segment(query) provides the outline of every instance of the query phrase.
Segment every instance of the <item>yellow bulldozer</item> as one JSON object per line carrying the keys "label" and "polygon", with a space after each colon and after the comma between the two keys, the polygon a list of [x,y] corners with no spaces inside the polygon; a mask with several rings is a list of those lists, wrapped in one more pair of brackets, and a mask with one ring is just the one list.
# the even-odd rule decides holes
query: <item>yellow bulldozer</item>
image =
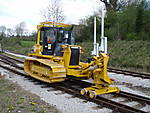
{"label": "yellow bulldozer", "polygon": [[96,95],[99,95],[114,92],[119,92],[119,90],[116,86],[112,85],[114,83],[113,82],[109,77],[107,73],[107,65],[109,57],[106,53],[98,53],[98,55],[94,55],[92,56],[92,60],[88,63],[80,62],[80,57],[83,52],[82,48],[78,45],[74,45],[74,40],[73,25],[51,22],[42,22],[37,27],[38,31],[37,36],[37,41],[35,45],[34,46],[32,53],[27,54],[31,57],[25,60],[24,67],[24,71],[29,75],[39,80],[49,83],[53,83],[60,82],[64,81],[69,78],[75,78],[83,80],[90,79],[92,79],[92,81],[94,85],[90,87],[85,88],[81,90],[81,94],[83,95],[88,94],[92,98],[96,97]]}

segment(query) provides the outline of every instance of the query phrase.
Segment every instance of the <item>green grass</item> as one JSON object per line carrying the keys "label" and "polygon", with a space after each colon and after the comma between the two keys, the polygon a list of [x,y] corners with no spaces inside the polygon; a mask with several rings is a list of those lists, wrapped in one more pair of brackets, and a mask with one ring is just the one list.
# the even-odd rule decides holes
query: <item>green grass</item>
{"label": "green grass", "polygon": [[91,57],[91,52],[93,49],[93,43],[89,42],[82,42],[84,43],[79,43],[77,44],[81,46],[83,50],[83,54],[81,56],[81,60],[85,62],[86,60],[87,62],[87,58]]}
{"label": "green grass", "polygon": [[[142,69],[142,71],[147,71],[150,72],[150,42],[148,41],[136,40],[138,41],[123,41],[120,40],[116,41],[108,41],[108,52],[110,56],[109,63],[109,65],[110,67],[121,68],[136,69],[141,71],[140,69]],[[24,54],[28,54],[35,43],[34,41],[20,41],[19,39],[15,38],[13,39],[5,39],[4,44],[3,44],[5,49],[7,49],[13,52]],[[82,62],[83,61],[86,61],[88,57],[90,57],[91,52],[93,49],[93,42],[85,42],[81,43],[77,43],[83,48],[83,52],[84,52],[81,57]]]}
{"label": "green grass", "polygon": [[110,57],[111,57],[110,60],[110,64],[111,66],[120,67],[131,68],[129,67],[134,68],[132,67],[139,69],[141,69],[149,71],[150,69],[150,42],[148,41],[114,41],[116,42],[111,42],[110,45],[109,49]]}
{"label": "green grass", "polygon": [[26,48],[30,48],[37,42],[33,41],[21,41],[21,46]]}
{"label": "green grass", "polygon": [[36,42],[34,41],[22,41],[21,39],[17,38],[5,38],[7,39],[3,39],[2,44],[2,45],[5,50],[9,50],[16,53],[24,54],[28,55],[26,54],[30,52],[32,47],[33,47]]}
{"label": "green grass", "polygon": [[1,87],[0,88],[0,113],[31,113],[61,113],[53,106],[51,106],[44,102],[45,101],[40,100],[40,98],[36,95],[24,90],[19,86],[7,80],[6,80],[0,76],[0,86],[3,86]]}
{"label": "green grass", "polygon": [[[110,67],[121,68],[133,69],[145,71],[150,72],[150,42],[148,41],[144,41],[140,40],[138,41],[109,41],[108,44],[108,52],[110,57],[109,61],[109,65]],[[85,43],[80,43],[84,50],[84,54],[82,55],[82,59],[85,61],[87,57],[90,57],[91,52],[93,48],[93,46],[91,42],[83,42]]]}

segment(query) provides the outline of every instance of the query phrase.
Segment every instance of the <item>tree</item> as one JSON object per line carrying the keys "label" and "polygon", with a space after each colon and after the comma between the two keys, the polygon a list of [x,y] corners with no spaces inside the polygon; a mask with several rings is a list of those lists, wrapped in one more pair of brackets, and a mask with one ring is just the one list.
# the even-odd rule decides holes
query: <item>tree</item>
{"label": "tree", "polygon": [[63,13],[61,0],[50,0],[50,4],[46,7],[47,8],[41,11],[42,17],[43,17],[45,21],[58,22],[59,23],[64,21],[65,17]]}
{"label": "tree", "polygon": [[140,2],[142,3],[137,7],[137,13],[136,22],[135,27],[136,25],[135,30],[137,34],[138,34],[142,32],[143,28],[144,12],[144,1]]}
{"label": "tree", "polygon": [[[94,30],[94,19],[95,15],[87,17],[85,19],[81,19],[79,22],[79,25],[77,26],[75,26],[74,31],[75,31],[76,41],[78,42],[82,42],[86,40],[86,41],[91,40],[89,41],[93,40]],[[100,33],[100,19],[97,15],[97,38],[98,36],[97,41],[99,41]]]}
{"label": "tree", "polygon": [[37,31],[32,31],[31,35],[29,36],[31,36],[33,41],[36,41],[37,33]]}
{"label": "tree", "polygon": [[7,36],[10,37],[14,35],[14,30],[10,28],[7,28]]}
{"label": "tree", "polygon": [[[144,37],[144,39],[149,39],[150,41],[150,3],[149,1],[149,6],[145,8],[147,9],[145,11],[144,9],[144,14],[143,23],[142,28],[143,26],[143,31],[145,34],[146,35],[142,37]],[[147,3],[146,4],[147,6]],[[142,34],[143,34],[143,33],[142,32]]]}
{"label": "tree", "polygon": [[132,4],[138,3],[142,0],[109,0],[109,1],[110,3],[107,2],[108,0],[100,0],[103,1],[105,3],[107,10],[111,10],[118,11],[124,9],[126,7],[131,5]]}
{"label": "tree", "polygon": [[22,37],[25,32],[25,28],[26,26],[25,22],[22,22],[18,24],[15,26],[15,29],[16,35]]}
{"label": "tree", "polygon": [[0,26],[0,35],[1,37],[5,37],[6,36],[6,32],[5,34],[6,30],[6,27],[4,26]]}
{"label": "tree", "polygon": [[[132,4],[131,2],[127,2],[130,3],[122,9],[118,11],[114,10],[108,10],[107,14],[107,18],[105,20],[105,36],[109,37],[108,38],[108,40],[142,40],[140,39],[146,40],[150,40],[150,19],[150,10],[148,7],[147,2],[140,0],[132,0]],[[76,31],[78,31],[76,36],[78,40],[76,41],[82,42],[86,40],[92,40],[93,34],[93,30],[92,32],[93,26],[93,16],[90,16],[86,18],[81,20],[78,27],[76,27]],[[100,37],[98,34],[100,34],[100,29],[102,28],[98,27],[99,25],[100,27],[100,20],[97,16],[97,33],[97,37]]]}

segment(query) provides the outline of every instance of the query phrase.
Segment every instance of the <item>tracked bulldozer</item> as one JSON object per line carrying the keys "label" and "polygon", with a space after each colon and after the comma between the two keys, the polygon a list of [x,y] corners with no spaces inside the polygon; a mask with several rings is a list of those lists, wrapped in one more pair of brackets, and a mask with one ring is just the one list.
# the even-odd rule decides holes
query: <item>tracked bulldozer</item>
{"label": "tracked bulldozer", "polygon": [[114,92],[118,92],[119,90],[116,86],[112,86],[113,82],[109,77],[107,73],[107,65],[109,57],[106,53],[98,53],[97,55],[93,55],[90,62],[88,63],[80,62],[80,57],[83,52],[81,47],[77,45],[74,44],[74,35],[72,31],[73,27],[72,25],[60,23],[50,22],[42,22],[41,24],[37,26],[38,31],[37,36],[37,41],[35,45],[34,46],[32,53],[29,53],[30,58],[27,58],[24,63],[24,70],[28,75],[33,77],[39,80],[49,83],[53,83],[60,82],[64,81],[69,78],[75,78],[83,80],[88,79],[92,79],[93,81],[93,86],[86,88],[82,89],[81,92],[82,95],[89,94],[91,98],[93,98],[97,95]]}
{"label": "tracked bulldozer", "polygon": [[[33,77],[39,80],[49,83],[53,83],[65,81],[67,79],[77,79],[84,80],[91,79],[93,84],[92,86],[85,88],[84,88],[79,92],[83,95],[84,95],[88,94],[92,99],[98,95],[115,92],[119,92],[119,89],[114,85],[112,80],[109,77],[107,72],[107,68],[109,57],[107,53],[107,37],[104,37],[104,19],[106,11],[106,7],[104,7],[103,7],[101,11],[101,43],[99,47],[99,43],[96,43],[96,16],[94,19],[94,45],[90,60],[88,63],[85,63],[80,61],[80,57],[83,52],[82,47],[78,45],[75,45],[73,29],[73,25],[51,22],[45,22],[39,23],[41,24],[37,26],[38,31],[37,36],[37,41],[33,48],[33,49],[32,53],[29,53],[30,58],[27,58],[24,63],[24,70],[28,75]],[[104,5],[105,6],[105,4],[100,0]]]}

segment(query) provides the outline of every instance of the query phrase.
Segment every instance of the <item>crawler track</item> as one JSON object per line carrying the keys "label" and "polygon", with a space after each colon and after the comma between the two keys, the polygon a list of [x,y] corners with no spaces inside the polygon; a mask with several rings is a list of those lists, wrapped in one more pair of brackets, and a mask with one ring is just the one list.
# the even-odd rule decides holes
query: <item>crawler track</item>
{"label": "crawler track", "polygon": [[[105,98],[101,96],[97,96],[97,98],[91,99],[87,96],[83,96],[80,94],[80,90],[84,87],[87,87],[92,84],[82,81],[73,79],[69,79],[64,82],[49,85],[49,84],[38,81],[41,83],[39,84],[44,84],[45,86],[50,87],[50,86],[56,89],[66,92],[79,98],[85,99],[85,100],[93,102],[104,107],[110,108],[111,109],[115,112],[128,113],[146,113],[146,112],[129,106],[118,102],[113,101],[109,99]],[[115,95],[126,98],[131,99],[135,101],[138,101],[139,103],[150,104],[150,98],[148,98],[133,94],[121,91],[119,94],[112,94]],[[16,67],[14,68],[12,68],[8,66],[2,65],[0,63],[0,67],[4,68],[5,69],[10,71],[19,75],[24,75],[22,76],[28,77],[25,73],[17,71],[15,68],[19,68],[17,69],[22,70],[18,65],[14,63],[15,64],[10,66]],[[7,60],[7,65],[8,65],[12,64],[13,62],[12,60],[11,63],[8,61]],[[6,62],[6,58],[5,61],[2,63],[5,63]],[[29,79],[34,79],[30,77],[29,77]]]}

